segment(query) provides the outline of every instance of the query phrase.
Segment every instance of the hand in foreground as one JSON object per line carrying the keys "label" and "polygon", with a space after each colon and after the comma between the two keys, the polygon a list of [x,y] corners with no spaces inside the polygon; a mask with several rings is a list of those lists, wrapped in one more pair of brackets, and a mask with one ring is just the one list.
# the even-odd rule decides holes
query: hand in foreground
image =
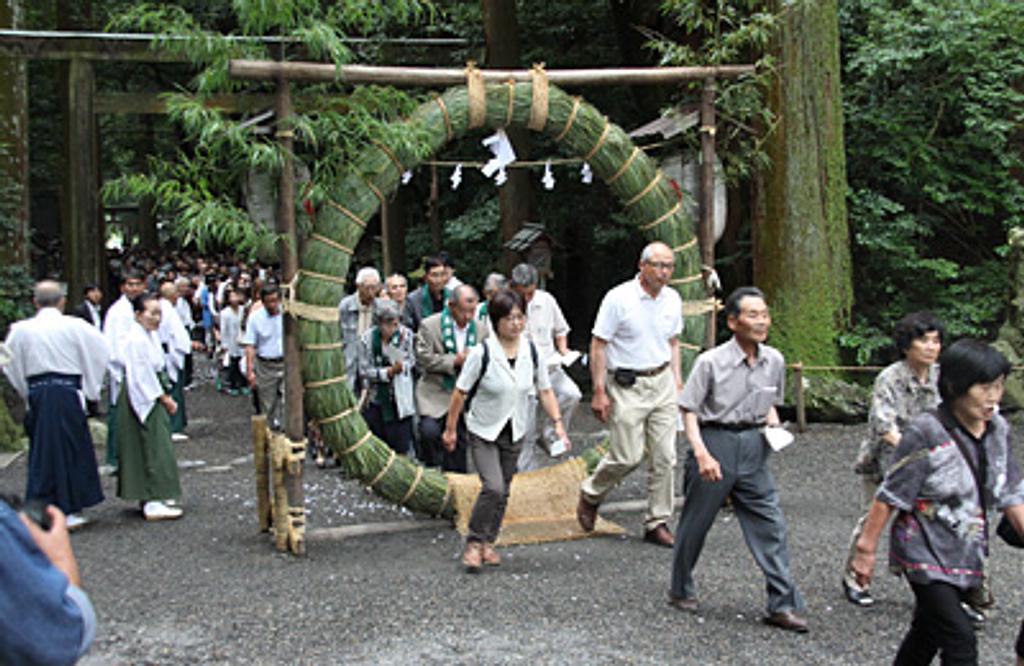
{"label": "hand in foreground", "polygon": [[455,430],[446,428],[442,435],[442,444],[445,450],[452,453],[455,450],[457,441],[457,435]]}
{"label": "hand in foreground", "polygon": [[572,444],[561,422],[555,425],[555,435],[559,438],[564,442],[566,447],[566,451],[572,450]]}
{"label": "hand in foreground", "polygon": [[720,481],[723,477],[719,463],[710,453],[706,453],[696,458],[701,478],[709,482],[715,482]]}
{"label": "hand in foreground", "polygon": [[591,408],[594,414],[602,423],[606,423],[610,417],[611,405],[611,401],[607,394],[603,392],[595,392],[591,404]]}
{"label": "hand in foreground", "polygon": [[19,515],[39,549],[45,554],[55,568],[63,572],[73,585],[80,587],[80,579],[78,567],[72,551],[64,513],[57,507],[50,505],[46,507],[51,523],[51,530],[45,531],[23,513]]}
{"label": "hand in foreground", "polygon": [[873,575],[874,568],[876,560],[876,555],[874,551],[862,547],[858,541],[855,556],[851,563],[851,567],[855,575],[857,584],[863,587],[870,585]]}
{"label": "hand in foreground", "polygon": [[254,372],[250,371],[247,374],[247,378],[250,388],[254,389],[257,388],[257,382],[256,377]]}
{"label": "hand in foreground", "polygon": [[167,410],[170,416],[174,416],[178,410],[178,405],[172,398],[165,396],[162,402]]}

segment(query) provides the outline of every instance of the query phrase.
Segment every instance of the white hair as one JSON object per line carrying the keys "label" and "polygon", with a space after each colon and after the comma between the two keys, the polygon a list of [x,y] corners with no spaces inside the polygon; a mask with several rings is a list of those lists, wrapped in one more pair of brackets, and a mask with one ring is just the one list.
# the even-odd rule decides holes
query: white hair
{"label": "white hair", "polygon": [[647,262],[651,260],[654,249],[660,247],[671,250],[663,241],[653,241],[643,248],[640,259],[641,262]]}
{"label": "white hair", "polygon": [[367,266],[360,269],[357,274],[355,282],[357,286],[361,285],[368,280],[374,279],[379,283],[381,282],[380,275],[376,268]]}

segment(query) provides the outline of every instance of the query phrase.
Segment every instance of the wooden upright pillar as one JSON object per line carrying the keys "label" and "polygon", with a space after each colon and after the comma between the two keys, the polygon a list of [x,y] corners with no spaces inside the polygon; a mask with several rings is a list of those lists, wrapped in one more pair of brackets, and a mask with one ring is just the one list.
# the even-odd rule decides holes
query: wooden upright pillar
{"label": "wooden upright pillar", "polygon": [[102,215],[99,193],[100,180],[98,135],[93,110],[95,90],[95,78],[93,62],[75,58],[69,62],[67,82],[67,115],[65,119],[66,134],[65,185],[62,200],[62,226],[64,257],[64,277],[68,284],[69,300],[79,299],[84,284],[91,282],[102,284],[106,275],[104,250],[105,240],[105,225]]}
{"label": "wooden upright pillar", "polygon": [[[12,227],[0,230],[0,261],[6,266],[20,265],[27,266],[30,260],[28,242],[30,228],[29,207],[29,162],[28,155],[29,143],[27,65],[24,60],[0,58],[0,144],[5,152],[0,169],[4,182],[10,184],[3,188],[0,210],[11,217],[14,223]],[[0,0],[0,28],[20,28],[20,11],[17,0]]]}
{"label": "wooden upright pillar", "polygon": [[[715,270],[715,241],[714,232],[715,202],[716,120],[715,104],[716,84],[714,77],[707,77],[704,81],[700,113],[701,131],[700,213],[701,217],[700,224],[701,261],[706,270]],[[716,337],[715,325],[716,321],[714,308],[709,312],[706,330],[705,347],[709,349],[715,345]],[[714,290],[709,286],[708,291],[709,298],[714,298]]]}
{"label": "wooden upright pillar", "polygon": [[[284,480],[289,510],[288,519],[294,523],[299,520],[304,528],[303,460],[305,448],[304,410],[298,323],[293,315],[287,314],[284,319],[285,412],[284,427],[291,455],[287,457]],[[277,125],[277,137],[284,157],[279,178],[277,219],[281,236],[280,250],[283,281],[287,284],[292,282],[298,270],[298,239],[295,216],[295,179],[293,158],[294,136],[291,126],[292,102],[290,82],[282,77],[277,83],[275,110]],[[287,545],[294,555],[305,555],[304,531],[291,530]]]}

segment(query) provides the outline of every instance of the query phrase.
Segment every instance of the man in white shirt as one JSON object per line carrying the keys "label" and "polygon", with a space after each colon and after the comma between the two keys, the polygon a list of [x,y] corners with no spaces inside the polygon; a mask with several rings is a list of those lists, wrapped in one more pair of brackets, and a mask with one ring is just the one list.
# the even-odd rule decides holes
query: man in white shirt
{"label": "man in white shirt", "polygon": [[95,327],[74,317],[66,317],[62,313],[65,303],[63,287],[54,281],[43,281],[36,285],[33,297],[38,313],[32,318],[13,324],[6,341],[12,359],[3,369],[12,386],[25,401],[28,408],[24,424],[30,440],[26,499],[39,499],[57,506],[70,518],[72,528],[85,523],[80,514],[81,510],[103,501],[92,439],[88,428],[83,399],[98,399],[110,353],[106,339]]}
{"label": "man in white shirt", "polygon": [[674,498],[674,468],[676,460],[677,394],[682,388],[678,337],[682,331],[682,302],[677,292],[668,285],[675,267],[673,250],[663,243],[654,241],[643,249],[637,277],[612,289],[602,301],[593,330],[590,359],[593,388],[592,408],[598,419],[610,425],[610,447],[591,476],[582,483],[577,518],[585,532],[593,529],[598,507],[612,489],[646,458],[648,465],[648,506],[644,521],[645,541],[667,547],[673,546],[673,536],[666,525],[672,514]]}
{"label": "man in white shirt", "polygon": [[188,435],[184,432],[187,425],[184,388],[184,373],[186,357],[192,350],[192,342],[187,330],[178,315],[177,309],[178,291],[176,284],[170,280],[163,280],[160,285],[160,296],[161,318],[158,333],[165,357],[168,376],[172,384],[170,395],[177,405],[177,409],[170,419],[172,441],[179,442],[188,441]]}
{"label": "man in white shirt", "polygon": [[250,387],[258,393],[259,413],[266,414],[268,426],[276,430],[281,428],[284,405],[283,317],[281,309],[279,288],[275,285],[267,285],[261,291],[261,299],[263,306],[250,315],[242,340],[246,350],[247,376]]}
{"label": "man in white shirt", "polygon": [[[521,263],[514,268],[511,275],[511,287],[523,297],[527,310],[526,337],[535,344],[541,364],[546,365],[551,385],[559,405],[564,427],[568,431],[573,413],[582,397],[581,391],[564,370],[560,358],[569,352],[567,338],[570,328],[555,298],[548,292],[538,288],[539,276],[536,267],[527,263]],[[554,425],[546,415],[538,415],[538,404],[536,396],[532,396],[530,401],[529,422],[518,464],[519,471],[529,471],[541,467],[558,438],[555,432]]]}

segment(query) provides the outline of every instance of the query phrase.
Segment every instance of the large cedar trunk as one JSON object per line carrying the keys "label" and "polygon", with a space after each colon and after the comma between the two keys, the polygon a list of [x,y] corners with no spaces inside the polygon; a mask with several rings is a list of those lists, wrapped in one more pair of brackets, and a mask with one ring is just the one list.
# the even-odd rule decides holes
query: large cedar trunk
{"label": "large cedar trunk", "polygon": [[[483,0],[483,16],[486,46],[486,66],[493,68],[519,68],[521,64],[515,0]],[[535,204],[530,170],[513,168],[508,170],[508,181],[498,190],[501,215],[500,234],[502,242],[509,240],[525,223],[533,218]],[[505,129],[519,160],[528,159],[531,145],[529,130],[519,127],[510,127]],[[503,254],[503,262],[508,273],[518,260],[517,254],[506,249]]]}
{"label": "large cedar trunk", "polygon": [[765,144],[773,167],[763,177],[763,217],[753,226],[755,283],[767,293],[775,319],[771,340],[792,361],[830,364],[838,361],[837,334],[847,322],[852,299],[850,254],[845,196],[846,178],[841,100],[837,0],[819,0],[803,3],[785,3],[779,1],[776,7],[786,9],[775,47],[779,72],[769,89],[768,100],[778,123]]}

